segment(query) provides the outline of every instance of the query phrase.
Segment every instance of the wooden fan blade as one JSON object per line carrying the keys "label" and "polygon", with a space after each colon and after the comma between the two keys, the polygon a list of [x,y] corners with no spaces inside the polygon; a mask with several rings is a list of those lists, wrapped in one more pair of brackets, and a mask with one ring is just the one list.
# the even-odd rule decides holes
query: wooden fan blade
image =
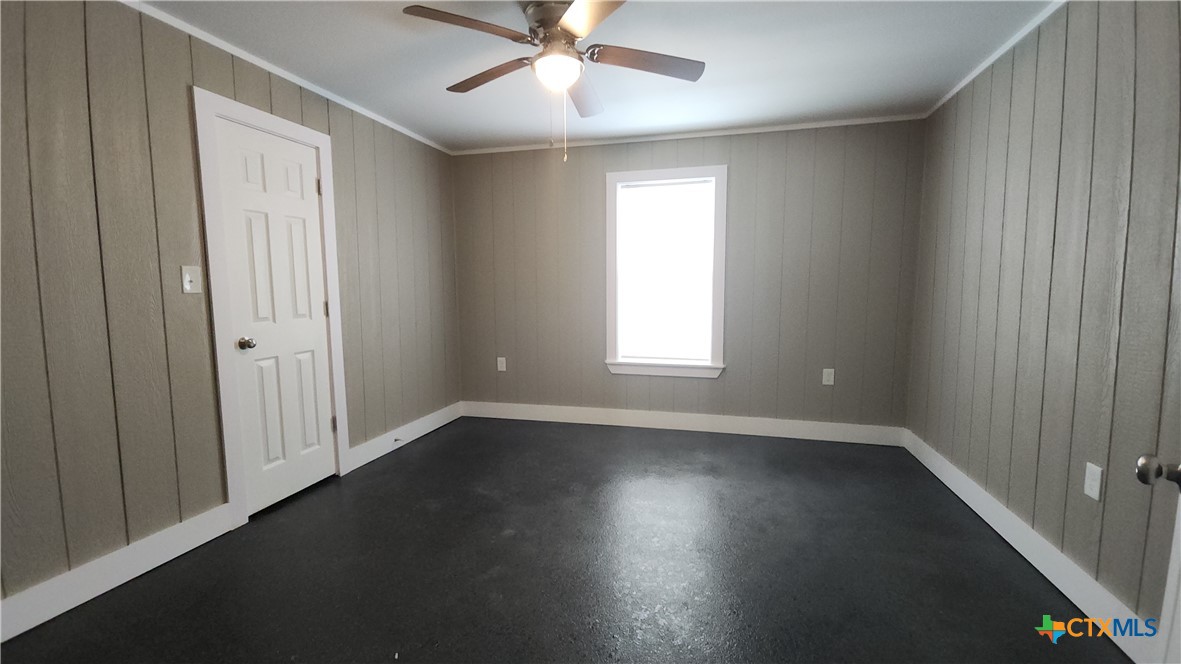
{"label": "wooden fan blade", "polygon": [[589,81],[585,72],[582,74],[567,91],[580,117],[587,118],[601,113],[604,109],[600,100]]}
{"label": "wooden fan blade", "polygon": [[560,20],[559,25],[563,30],[579,39],[585,38],[596,27],[623,4],[625,0],[575,0],[567,9]]}
{"label": "wooden fan blade", "polygon": [[518,58],[489,69],[447,88],[448,91],[460,93],[464,93],[517,70],[530,66],[531,58]]}
{"label": "wooden fan blade", "polygon": [[695,82],[703,75],[705,63],[698,61],[657,53],[622,47],[606,45],[593,45],[586,50],[586,58],[593,62],[635,69]]}
{"label": "wooden fan blade", "polygon": [[450,24],[502,37],[518,43],[527,44],[537,44],[530,35],[514,30],[475,19],[419,5],[412,5],[403,9],[403,13],[409,15]]}

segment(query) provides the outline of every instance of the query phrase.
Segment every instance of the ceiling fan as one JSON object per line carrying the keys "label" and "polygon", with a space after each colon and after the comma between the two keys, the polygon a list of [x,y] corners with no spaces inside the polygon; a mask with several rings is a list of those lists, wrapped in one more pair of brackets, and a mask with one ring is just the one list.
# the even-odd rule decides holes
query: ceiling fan
{"label": "ceiling fan", "polygon": [[580,50],[576,44],[623,4],[624,0],[575,0],[571,2],[532,2],[523,9],[529,25],[528,34],[479,20],[419,5],[408,6],[403,10],[405,14],[451,24],[495,35],[522,44],[541,47],[535,56],[513,59],[446,88],[451,92],[464,93],[517,70],[531,66],[539,80],[551,91],[568,93],[580,117],[590,117],[603,111],[602,105],[583,72],[585,61],[634,69],[695,82],[704,73],[705,63],[698,61],[652,52],[616,46],[596,44]]}

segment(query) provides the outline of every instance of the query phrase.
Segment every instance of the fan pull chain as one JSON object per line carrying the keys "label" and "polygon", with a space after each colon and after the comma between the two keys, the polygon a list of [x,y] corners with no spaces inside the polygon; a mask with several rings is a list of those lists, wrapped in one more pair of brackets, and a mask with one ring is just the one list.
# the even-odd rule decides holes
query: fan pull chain
{"label": "fan pull chain", "polygon": [[562,94],[563,104],[563,162],[566,163],[568,158],[567,147],[567,118],[568,114],[567,103],[567,94]]}

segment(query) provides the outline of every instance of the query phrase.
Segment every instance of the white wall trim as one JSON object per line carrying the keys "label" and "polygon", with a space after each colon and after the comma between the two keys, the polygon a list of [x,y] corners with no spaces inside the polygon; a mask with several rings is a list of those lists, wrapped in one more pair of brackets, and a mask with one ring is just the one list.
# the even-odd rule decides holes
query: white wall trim
{"label": "white wall trim", "polygon": [[568,406],[463,401],[461,405],[463,416],[651,428],[779,437],[824,441],[895,446],[902,446],[902,430],[897,427],[723,415]]}
{"label": "white wall trim", "polygon": [[[1063,5],[1068,0],[1054,0],[960,81],[926,112],[905,114],[722,129],[616,138],[592,139],[570,142],[568,147],[581,147],[752,134],[843,126],[851,126],[926,119]],[[545,143],[463,150],[452,150],[380,114],[361,106],[185,21],[141,0],[119,0],[134,9],[277,75],[451,156],[461,156],[552,149],[552,145]]]}
{"label": "white wall trim", "polygon": [[[612,374],[716,378],[723,369],[724,334],[726,237],[727,217],[728,167],[722,164],[671,168],[607,172],[605,177],[606,187],[606,310],[605,315],[606,363]],[[619,348],[620,328],[618,318],[619,287],[618,242],[619,234],[618,203],[620,190],[638,188],[641,192],[654,186],[709,182],[713,188],[712,251],[712,282],[709,294],[711,305],[711,342],[708,361],[689,364],[645,358],[622,357]],[[644,250],[651,256],[651,247]]]}
{"label": "white wall trim", "polygon": [[229,504],[224,504],[156,533],[6,598],[0,601],[0,640],[7,640],[43,623],[237,527],[244,523]]}
{"label": "white wall trim", "polygon": [[[1136,612],[1124,604],[1087,572],[967,475],[912,432],[904,429],[904,445],[917,459],[1024,557],[1087,616],[1124,618],[1136,616]],[[1162,615],[1161,630],[1155,638],[1116,636],[1112,639],[1130,658],[1139,663],[1164,661],[1167,636],[1165,629],[1167,615]]]}
{"label": "white wall trim", "polygon": [[[464,416],[685,430],[899,446],[906,449],[1024,557],[1048,580],[1088,616],[1125,618],[1137,615],[1066,555],[949,461],[907,429],[898,427],[802,421],[752,417],[614,409],[464,401],[461,405]],[[1157,638],[1117,636],[1112,639],[1130,658],[1139,663],[1168,661],[1166,649],[1174,646],[1181,629],[1168,630],[1177,620],[1181,567],[1181,538],[1175,538],[1166,585],[1166,597]],[[1181,510],[1179,506],[1177,531],[1181,533]]]}
{"label": "white wall trim", "polygon": [[[139,540],[6,598],[0,600],[0,641],[6,641],[131,580],[221,535],[247,523],[244,512],[227,502],[215,508]],[[345,449],[342,475],[376,459],[460,417],[462,406],[457,402],[402,426],[359,446]]]}
{"label": "white wall trim", "polygon": [[302,78],[272,63],[205,31],[154,6],[138,0],[120,0],[121,2],[142,13],[200,39],[229,53],[264,69],[304,88],[359,113],[431,147],[448,154],[454,154],[435,142],[383,116],[344,98]]}
{"label": "white wall trim", "polygon": [[462,416],[462,406],[460,401],[452,404],[399,427],[355,447],[345,447],[340,475],[344,475],[402,446],[455,420]]}
{"label": "white wall trim", "polygon": [[1067,0],[1053,0],[1051,3],[1020,29],[1009,39],[984,60],[939,100],[934,106],[921,117],[929,117],[963,88],[969,84],[986,69],[1011,49],[1028,34],[1037,28],[1062,6],[1066,4]]}
{"label": "white wall trim", "polygon": [[[583,407],[462,401],[445,407],[345,452],[343,475],[463,416],[712,432],[904,447],[1089,617],[1134,617],[1135,612],[958,468],[906,428],[897,427],[736,416]],[[247,522],[227,503],[85,564],[0,601],[0,640],[7,640],[69,610]],[[1178,578],[1181,573],[1181,542],[1175,538],[1159,638],[1115,637],[1111,639],[1137,663],[1166,661],[1167,649],[1181,631],[1166,629],[1176,621]],[[1181,530],[1181,509],[1177,526]]]}

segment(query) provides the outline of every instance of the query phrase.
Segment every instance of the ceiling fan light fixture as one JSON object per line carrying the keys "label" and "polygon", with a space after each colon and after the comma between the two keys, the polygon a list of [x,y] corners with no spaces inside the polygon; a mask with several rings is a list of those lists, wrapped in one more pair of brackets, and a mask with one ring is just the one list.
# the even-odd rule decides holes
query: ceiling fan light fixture
{"label": "ceiling fan light fixture", "polygon": [[567,53],[560,49],[547,50],[533,61],[533,69],[537,77],[546,88],[554,92],[561,93],[569,89],[582,73],[583,65],[580,59]]}

